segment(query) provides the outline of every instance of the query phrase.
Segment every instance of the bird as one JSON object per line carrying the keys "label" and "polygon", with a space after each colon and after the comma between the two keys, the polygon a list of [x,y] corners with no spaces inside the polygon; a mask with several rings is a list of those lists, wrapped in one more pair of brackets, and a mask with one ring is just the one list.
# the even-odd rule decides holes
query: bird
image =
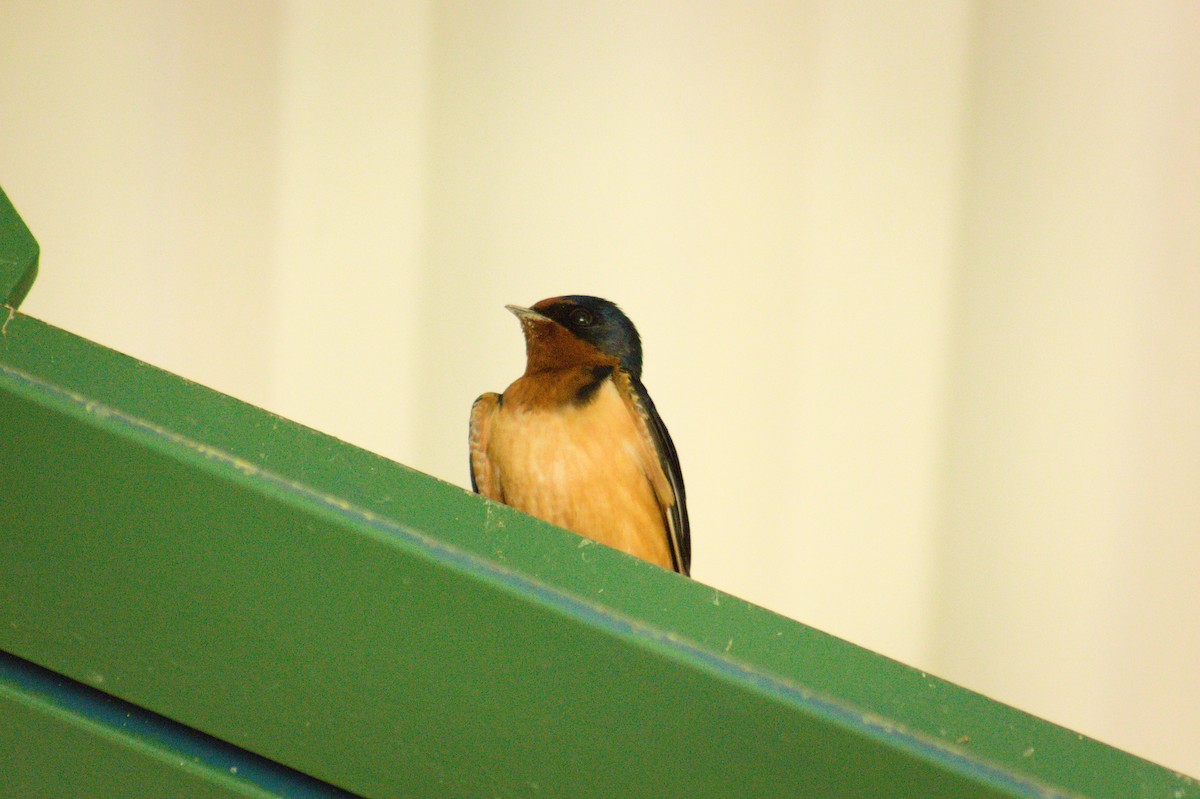
{"label": "bird", "polygon": [[674,443],[642,381],[642,349],[640,337],[633,323],[615,303],[597,296],[569,295],[544,299],[529,307],[506,305],[520,322],[526,345],[526,371],[501,394],[484,392],[471,406],[469,433],[471,485],[476,493],[683,575],[689,575],[691,560],[690,532],[683,479]]}

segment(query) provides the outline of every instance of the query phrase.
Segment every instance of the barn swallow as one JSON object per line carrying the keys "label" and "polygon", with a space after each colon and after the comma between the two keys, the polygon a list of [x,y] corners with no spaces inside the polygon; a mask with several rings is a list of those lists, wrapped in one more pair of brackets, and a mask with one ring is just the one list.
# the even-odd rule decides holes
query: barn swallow
{"label": "barn swallow", "polygon": [[574,532],[688,576],[690,565],[690,535],[683,478],[672,440],[641,380],[642,354],[640,338],[632,322],[613,302],[595,297],[576,295],[544,299],[531,307],[505,306],[519,318],[526,342],[527,370],[501,394],[485,393],[472,405],[469,440],[472,487],[477,493]]}

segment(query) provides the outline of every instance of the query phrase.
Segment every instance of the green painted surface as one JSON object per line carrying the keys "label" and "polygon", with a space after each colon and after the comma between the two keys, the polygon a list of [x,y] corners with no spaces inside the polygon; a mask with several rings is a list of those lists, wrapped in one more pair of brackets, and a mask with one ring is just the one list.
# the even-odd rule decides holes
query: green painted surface
{"label": "green painted surface", "polygon": [[0,795],[7,797],[193,797],[291,797],[295,799],[354,799],[352,795],[312,779],[44,669],[0,651]]}
{"label": "green painted surface", "polygon": [[4,191],[0,188],[0,306],[5,306],[4,317],[0,317],[1,325],[7,316],[7,310],[18,308],[31,287],[37,272],[39,249],[36,241],[15,210]]}
{"label": "green painted surface", "polygon": [[0,779],[4,797],[17,797],[105,799],[160,797],[183,799],[259,798],[283,795],[238,778],[237,769],[220,771],[179,753],[122,732],[115,726],[91,722],[66,708],[19,691],[0,683]]}
{"label": "green painted surface", "polygon": [[69,715],[32,704],[19,694],[10,694],[0,687],[0,778],[5,796],[20,797],[96,799],[95,797],[140,799],[144,797],[208,798],[237,797],[265,797],[273,795],[206,772],[185,761],[172,759],[167,753],[145,748],[135,741],[122,738],[107,727],[82,725]]}
{"label": "green painted surface", "polygon": [[365,796],[996,797],[1009,796],[1200,797],[1193,781],[696,583],[530,519],[461,490],[143,364],[17,313],[0,342],[0,648],[317,778]]}

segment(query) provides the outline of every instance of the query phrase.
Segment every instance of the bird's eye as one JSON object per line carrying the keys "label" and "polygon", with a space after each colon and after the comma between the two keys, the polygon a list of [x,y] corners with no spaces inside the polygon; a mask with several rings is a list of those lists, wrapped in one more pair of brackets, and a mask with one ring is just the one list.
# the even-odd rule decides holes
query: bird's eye
{"label": "bird's eye", "polygon": [[587,327],[593,325],[595,320],[593,315],[588,309],[581,307],[576,307],[570,312],[569,317],[570,322],[573,326],[582,327]]}

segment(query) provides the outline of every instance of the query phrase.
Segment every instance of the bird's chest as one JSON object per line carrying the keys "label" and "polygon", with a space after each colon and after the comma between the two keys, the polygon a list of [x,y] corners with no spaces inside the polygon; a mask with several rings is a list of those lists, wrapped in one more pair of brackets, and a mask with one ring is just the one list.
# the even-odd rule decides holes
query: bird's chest
{"label": "bird's chest", "polygon": [[589,402],[579,405],[570,402],[550,407],[505,400],[496,420],[488,453],[496,465],[507,501],[532,512],[562,501],[564,496],[579,498],[589,492],[610,493],[629,483],[644,484],[646,480],[639,458],[640,436],[632,413],[611,382],[606,380]]}
{"label": "bird's chest", "polygon": [[493,423],[487,452],[505,502],[527,513],[670,569],[672,563],[663,511],[649,477],[653,455],[637,416],[610,380],[605,380],[586,404],[560,403],[555,405],[521,401],[524,387],[519,382],[509,389]]}

